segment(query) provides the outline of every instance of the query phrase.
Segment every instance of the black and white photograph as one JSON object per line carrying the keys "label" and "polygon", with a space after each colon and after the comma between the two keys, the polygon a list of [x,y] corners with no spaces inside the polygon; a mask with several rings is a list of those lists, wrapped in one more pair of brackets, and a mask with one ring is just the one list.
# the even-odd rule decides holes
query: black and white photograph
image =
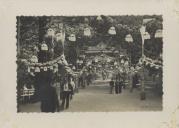
{"label": "black and white photograph", "polygon": [[50,112],[54,113],[67,112],[98,112],[153,111],[163,111],[163,52],[163,19],[162,15],[96,15],[92,16],[85,15],[81,16],[16,16],[17,60],[17,113],[30,112]]}

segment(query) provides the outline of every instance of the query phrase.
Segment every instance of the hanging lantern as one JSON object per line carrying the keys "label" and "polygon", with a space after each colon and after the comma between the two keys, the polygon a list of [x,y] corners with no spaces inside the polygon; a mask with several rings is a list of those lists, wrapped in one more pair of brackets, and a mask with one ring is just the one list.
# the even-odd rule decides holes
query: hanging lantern
{"label": "hanging lantern", "polygon": [[78,65],[80,62],[78,58],[76,62]]}
{"label": "hanging lantern", "polygon": [[37,56],[32,56],[30,60],[31,60],[32,63],[38,63],[38,59]]}
{"label": "hanging lantern", "polygon": [[84,36],[91,36],[91,32],[90,28],[85,28],[84,31]]}
{"label": "hanging lantern", "polygon": [[41,46],[41,50],[46,51],[48,51],[48,47],[47,44],[43,43]]}
{"label": "hanging lantern", "polygon": [[124,64],[124,60],[122,58],[121,63],[122,64]]}
{"label": "hanging lantern", "polygon": [[157,30],[155,34],[155,38],[162,38],[163,37],[162,34],[162,30],[160,29],[158,30]]}
{"label": "hanging lantern", "polygon": [[95,60],[95,63],[99,62],[98,61],[97,57]]}
{"label": "hanging lantern", "polygon": [[36,67],[35,70],[35,72],[40,72],[40,68],[38,67]]}
{"label": "hanging lantern", "polygon": [[129,65],[129,62],[127,61],[126,60],[124,65],[127,66]]}
{"label": "hanging lantern", "polygon": [[146,31],[143,35],[144,39],[150,39],[150,34],[147,32]]}
{"label": "hanging lantern", "polygon": [[115,27],[110,27],[109,31],[108,29],[108,34],[112,35],[116,35],[116,32]]}
{"label": "hanging lantern", "polygon": [[128,42],[133,42],[133,39],[131,35],[129,33],[127,36],[126,34],[125,41]]}
{"label": "hanging lantern", "polygon": [[76,38],[75,34],[71,34],[69,37],[69,40],[73,42],[77,41],[76,40]]}
{"label": "hanging lantern", "polygon": [[74,65],[72,68],[74,71],[76,69]]}
{"label": "hanging lantern", "polygon": [[140,28],[140,32],[142,35],[145,34],[146,28],[147,27],[143,26]]}
{"label": "hanging lantern", "polygon": [[83,64],[83,60],[79,60],[81,61],[78,63]]}
{"label": "hanging lantern", "polygon": [[117,65],[117,62],[115,60],[114,65]]}
{"label": "hanging lantern", "polygon": [[60,41],[64,42],[65,40],[65,33],[59,32],[61,33],[57,33],[55,36],[55,38],[57,42]]}
{"label": "hanging lantern", "polygon": [[88,63],[87,61],[87,66],[91,64],[91,61],[89,61]]}
{"label": "hanging lantern", "polygon": [[50,27],[47,31],[47,36],[49,37],[53,37],[55,35],[55,31],[51,28]]}
{"label": "hanging lantern", "polygon": [[47,71],[47,67],[42,68],[45,70],[43,71]]}
{"label": "hanging lantern", "polygon": [[107,60],[108,63],[111,61],[108,57]]}
{"label": "hanging lantern", "polygon": [[101,16],[97,16],[97,18],[95,18],[99,21],[103,19],[102,18]]}

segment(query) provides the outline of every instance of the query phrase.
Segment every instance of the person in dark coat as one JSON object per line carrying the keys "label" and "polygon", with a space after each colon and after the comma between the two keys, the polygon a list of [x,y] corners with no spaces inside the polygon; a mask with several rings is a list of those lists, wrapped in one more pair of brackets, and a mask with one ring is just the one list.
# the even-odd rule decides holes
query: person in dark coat
{"label": "person in dark coat", "polygon": [[55,111],[59,111],[59,107],[60,108],[57,94],[55,88],[49,85],[45,85],[45,86],[41,88],[41,111],[44,112],[50,112],[54,113]]}
{"label": "person in dark coat", "polygon": [[52,112],[59,111],[60,105],[59,107],[59,102],[56,90],[55,88],[51,86],[52,82],[52,72],[48,71],[43,71],[41,75],[41,80],[40,93],[41,109],[42,112]]}
{"label": "person in dark coat", "polygon": [[115,93],[118,94],[119,92],[119,83],[118,79],[116,79],[115,84]]}
{"label": "person in dark coat", "polygon": [[109,81],[110,89],[110,94],[113,94],[114,85],[114,81],[112,77],[110,83]]}
{"label": "person in dark coat", "polygon": [[134,88],[137,88],[137,84],[139,84],[139,78],[137,73],[136,72],[133,76],[132,82],[132,86],[131,91],[132,92]]}

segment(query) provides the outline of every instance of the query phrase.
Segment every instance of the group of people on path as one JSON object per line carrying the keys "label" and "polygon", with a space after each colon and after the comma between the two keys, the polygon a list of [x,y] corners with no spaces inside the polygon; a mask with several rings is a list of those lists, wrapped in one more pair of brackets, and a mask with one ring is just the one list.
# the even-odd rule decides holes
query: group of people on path
{"label": "group of people on path", "polygon": [[122,90],[126,88],[126,85],[128,85],[130,89],[130,92],[132,92],[134,88],[138,88],[140,84],[140,79],[141,81],[140,75],[141,75],[139,71],[137,71],[132,68],[131,68],[129,72],[120,72],[120,70],[117,74],[113,74],[113,75],[109,83],[110,87],[110,94],[114,94],[114,93],[118,94],[122,93]]}
{"label": "group of people on path", "polygon": [[125,81],[123,76],[121,75],[123,74],[118,73],[118,74],[112,77],[109,83],[110,87],[110,94],[114,94],[114,93],[118,94],[122,93],[122,89],[125,89]]}

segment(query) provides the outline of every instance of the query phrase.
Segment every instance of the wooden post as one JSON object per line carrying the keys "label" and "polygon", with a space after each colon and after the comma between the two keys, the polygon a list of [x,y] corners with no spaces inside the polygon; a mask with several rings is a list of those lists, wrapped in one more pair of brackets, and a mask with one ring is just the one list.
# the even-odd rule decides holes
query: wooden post
{"label": "wooden post", "polygon": [[[144,79],[144,64],[142,64],[142,68],[141,77],[141,89],[140,98],[141,100],[145,100],[146,98],[145,88]],[[142,60],[144,57],[144,42],[145,40],[144,35],[145,31],[145,27],[144,25],[143,28],[141,28],[140,32],[141,30],[142,43]]]}

